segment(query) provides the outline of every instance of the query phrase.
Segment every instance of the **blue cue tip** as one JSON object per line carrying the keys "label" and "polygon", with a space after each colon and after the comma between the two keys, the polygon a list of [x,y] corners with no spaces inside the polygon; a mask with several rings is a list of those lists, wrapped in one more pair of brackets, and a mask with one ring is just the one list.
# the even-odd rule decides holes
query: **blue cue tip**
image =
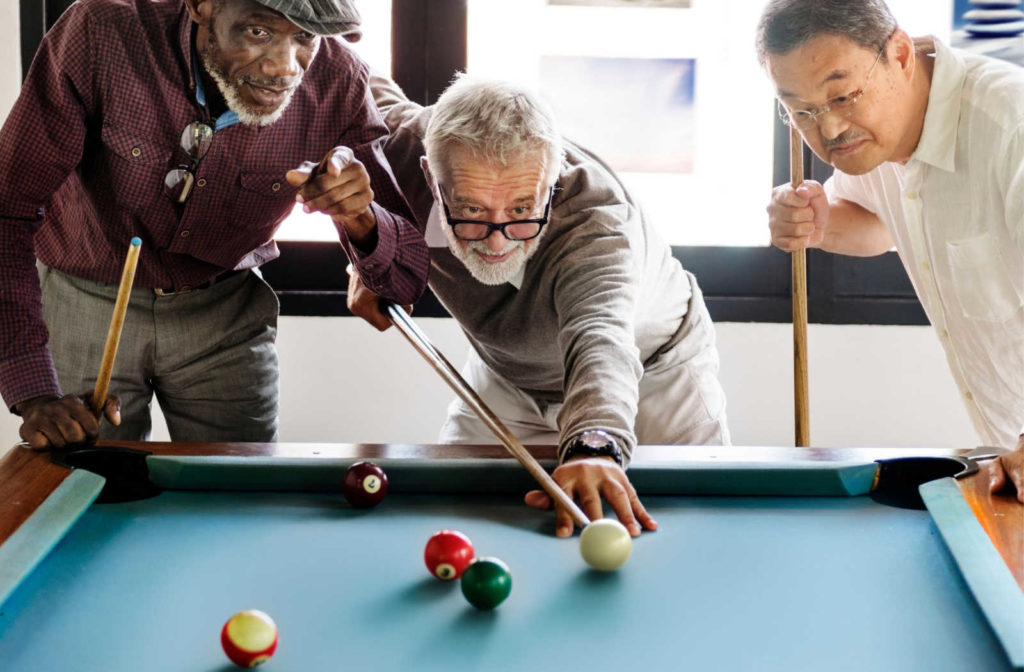
{"label": "blue cue tip", "polygon": [[141,246],[141,239],[138,237],[133,237],[130,242],[131,245],[136,247]]}

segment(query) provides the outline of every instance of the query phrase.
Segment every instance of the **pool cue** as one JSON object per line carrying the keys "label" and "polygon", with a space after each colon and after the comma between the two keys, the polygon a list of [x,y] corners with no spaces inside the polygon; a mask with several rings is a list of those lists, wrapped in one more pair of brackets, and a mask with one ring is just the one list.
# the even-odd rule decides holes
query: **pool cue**
{"label": "pool cue", "polygon": [[[794,376],[795,443],[797,447],[810,447],[808,366],[807,355],[807,327],[808,321],[807,306],[806,249],[792,251],[792,291]],[[790,161],[791,185],[795,190],[803,181],[803,143],[801,133],[795,128],[790,128]]]}
{"label": "pool cue", "polygon": [[420,354],[426,359],[445,381],[491,430],[509,452],[521,463],[552,499],[566,509],[577,525],[584,527],[591,522],[579,507],[503,424],[454,367],[430,342],[426,335],[415,325],[407,313],[399,306],[387,303],[387,313],[392,322]]}
{"label": "pool cue", "polygon": [[131,240],[123,270],[112,316],[95,388],[92,397],[92,411],[99,417],[105,404],[114,362],[118,347],[137,264],[141,245],[141,239],[134,236]]}

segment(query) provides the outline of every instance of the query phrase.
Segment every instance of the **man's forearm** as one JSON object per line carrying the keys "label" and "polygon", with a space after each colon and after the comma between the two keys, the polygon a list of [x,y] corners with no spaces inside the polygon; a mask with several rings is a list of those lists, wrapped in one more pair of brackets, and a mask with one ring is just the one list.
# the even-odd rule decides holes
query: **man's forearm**
{"label": "man's forearm", "polygon": [[895,245],[889,231],[882,221],[873,213],[852,202],[841,199],[830,200],[829,221],[825,236],[820,248],[826,251],[838,254],[867,257],[881,255],[889,250]]}

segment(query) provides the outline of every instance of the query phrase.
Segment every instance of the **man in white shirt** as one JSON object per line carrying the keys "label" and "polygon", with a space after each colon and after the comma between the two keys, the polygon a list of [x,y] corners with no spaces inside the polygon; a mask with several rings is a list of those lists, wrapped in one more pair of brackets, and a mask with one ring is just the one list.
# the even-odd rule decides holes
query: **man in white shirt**
{"label": "man in white shirt", "polygon": [[945,349],[948,363],[977,432],[985,444],[1018,448],[988,465],[993,492],[1013,485],[1024,503],[1024,100],[1024,69],[1003,62],[952,50],[942,43],[916,44],[897,24],[882,0],[772,0],[763,13],[757,36],[758,56],[775,84],[783,117],[800,132],[814,152],[837,169],[824,186],[809,180],[794,190],[789,184],[775,188],[768,210],[773,244],[786,251],[812,247],[847,255],[872,256],[896,246],[921,302]]}

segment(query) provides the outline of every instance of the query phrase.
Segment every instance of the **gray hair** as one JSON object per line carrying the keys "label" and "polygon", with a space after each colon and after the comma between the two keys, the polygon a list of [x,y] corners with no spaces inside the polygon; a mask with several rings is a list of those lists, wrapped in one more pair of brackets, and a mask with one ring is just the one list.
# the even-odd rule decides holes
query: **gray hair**
{"label": "gray hair", "polygon": [[867,49],[882,52],[882,61],[886,58],[884,48],[888,39],[897,28],[897,22],[883,0],[771,0],[763,12],[757,29],[756,46],[759,61],[762,67],[770,54],[783,55],[822,35],[828,34],[842,36]]}
{"label": "gray hair", "polygon": [[562,140],[551,108],[540,96],[524,87],[504,81],[475,79],[460,72],[434,105],[424,140],[428,161],[434,175],[443,181],[448,179],[446,156],[452,147],[461,146],[480,159],[505,165],[527,152],[539,150],[547,151],[549,162],[548,186],[553,185],[559,174],[564,154]]}

